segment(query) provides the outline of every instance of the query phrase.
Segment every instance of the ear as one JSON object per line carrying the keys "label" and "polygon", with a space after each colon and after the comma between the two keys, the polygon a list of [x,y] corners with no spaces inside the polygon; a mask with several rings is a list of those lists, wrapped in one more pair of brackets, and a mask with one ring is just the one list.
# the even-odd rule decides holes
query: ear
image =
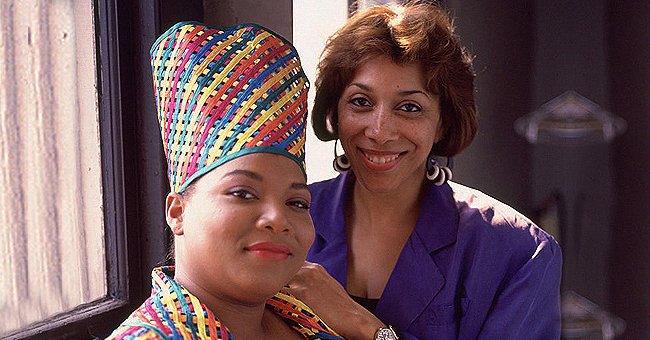
{"label": "ear", "polygon": [[183,220],[185,209],[185,202],[180,194],[172,192],[167,195],[166,200],[166,220],[168,225],[171,229],[175,236],[179,236],[184,234]]}
{"label": "ear", "polygon": [[329,110],[325,120],[326,128],[327,131],[332,135],[333,139],[337,139],[339,138],[338,133],[338,123],[339,119],[338,114],[338,108],[335,106]]}

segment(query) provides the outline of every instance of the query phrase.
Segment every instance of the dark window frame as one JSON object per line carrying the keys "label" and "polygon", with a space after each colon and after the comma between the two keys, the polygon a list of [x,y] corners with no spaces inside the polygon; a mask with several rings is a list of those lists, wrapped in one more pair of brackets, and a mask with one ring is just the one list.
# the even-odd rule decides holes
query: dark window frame
{"label": "dark window frame", "polygon": [[165,161],[162,149],[151,82],[151,70],[149,62],[149,48],[159,34],[173,23],[182,20],[203,20],[203,0],[166,1],[162,0],[95,0],[94,5],[97,54],[97,78],[104,206],[105,243],[107,274],[107,297],[84,305],[7,335],[8,338],[25,339],[81,339],[104,338],[150,295],[150,269],[162,264],[165,259],[170,237],[165,228],[164,209],[164,197],[168,190]]}

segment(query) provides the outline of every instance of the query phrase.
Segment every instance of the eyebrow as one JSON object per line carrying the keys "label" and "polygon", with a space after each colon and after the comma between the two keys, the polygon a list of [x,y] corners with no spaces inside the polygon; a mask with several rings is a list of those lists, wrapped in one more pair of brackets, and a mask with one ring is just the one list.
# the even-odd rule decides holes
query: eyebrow
{"label": "eyebrow", "polygon": [[[263,181],[263,176],[255,172],[247,170],[237,169],[224,174],[223,178],[228,177],[236,176],[238,175],[242,175],[254,180],[259,181]],[[300,190],[305,190],[309,191],[307,184],[298,182],[294,182],[289,186],[293,189]]]}
{"label": "eyebrow", "polygon": [[[427,92],[419,90],[402,90],[404,91],[399,91],[399,95],[403,95],[422,94],[428,98],[432,98],[431,97]],[[366,91],[372,91],[372,89],[368,86],[364,84],[360,83],[351,83],[347,86],[355,86],[360,88]]]}
{"label": "eyebrow", "polygon": [[226,173],[223,177],[223,178],[228,177],[230,177],[238,175],[242,175],[250,178],[257,181],[262,181],[263,177],[260,175],[258,173],[246,170],[237,169]]}
{"label": "eyebrow", "polygon": [[293,189],[301,190],[305,190],[309,191],[307,184],[303,183],[293,182],[290,187]]}

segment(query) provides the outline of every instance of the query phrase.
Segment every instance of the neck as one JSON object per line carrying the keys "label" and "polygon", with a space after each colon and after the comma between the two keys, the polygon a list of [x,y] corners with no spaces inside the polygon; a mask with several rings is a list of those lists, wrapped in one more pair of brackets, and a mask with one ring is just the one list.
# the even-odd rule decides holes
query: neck
{"label": "neck", "polygon": [[393,192],[379,193],[369,191],[358,182],[354,182],[352,205],[348,211],[352,211],[354,215],[359,217],[363,216],[367,221],[369,226],[380,226],[394,224],[395,220],[404,220],[413,221],[414,224],[418,214],[420,205],[420,198],[423,182],[419,181],[407,186],[403,186]]}
{"label": "neck", "polygon": [[229,297],[216,294],[198,285],[187,276],[177,265],[176,270],[175,280],[197,297],[199,301],[207,307],[228,329],[233,335],[235,339],[259,339],[270,335],[274,332],[271,321],[274,316],[272,311],[266,310],[266,301],[261,301],[257,303],[243,302]]}

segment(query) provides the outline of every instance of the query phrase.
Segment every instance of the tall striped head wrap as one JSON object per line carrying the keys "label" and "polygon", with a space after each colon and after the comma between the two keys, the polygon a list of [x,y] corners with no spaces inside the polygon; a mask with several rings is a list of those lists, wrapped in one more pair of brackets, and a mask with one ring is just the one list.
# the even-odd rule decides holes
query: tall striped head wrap
{"label": "tall striped head wrap", "polygon": [[262,152],[284,155],[295,161],[305,173],[304,154],[308,83],[295,48],[287,40],[265,28],[254,24],[244,24],[234,27],[213,27],[195,22],[179,22],[159,37],[150,50],[153,75],[154,91],[164,149],[168,164],[168,175],[172,192],[180,193],[194,180],[223,163],[246,154]]}

